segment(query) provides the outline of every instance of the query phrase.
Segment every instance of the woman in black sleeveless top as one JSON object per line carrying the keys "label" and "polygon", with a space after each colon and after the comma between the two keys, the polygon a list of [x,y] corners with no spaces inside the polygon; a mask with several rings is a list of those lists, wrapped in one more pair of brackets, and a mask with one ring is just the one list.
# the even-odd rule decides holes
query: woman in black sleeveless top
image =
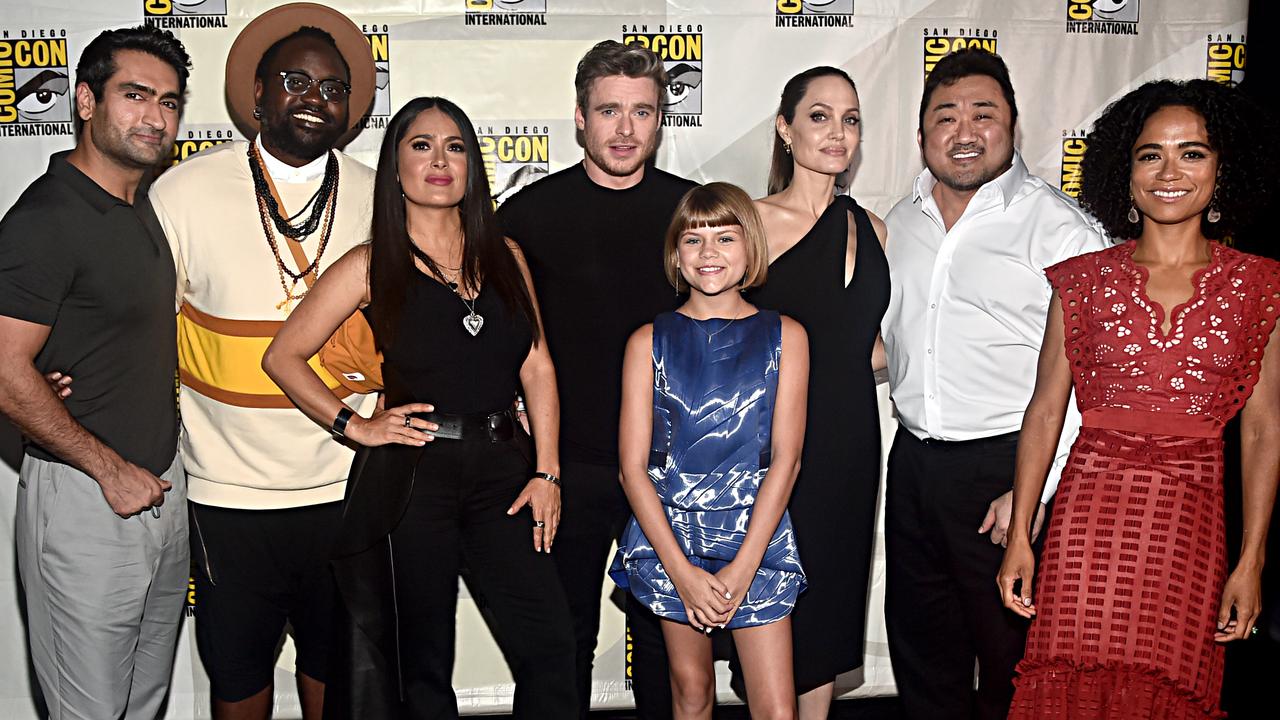
{"label": "woman in black sleeveless top", "polygon": [[771,261],[768,282],[751,297],[758,306],[778,310],[798,320],[809,334],[811,363],[806,435],[799,474],[789,506],[801,559],[809,579],[809,589],[799,597],[792,616],[795,678],[801,720],[827,717],[837,675],[862,665],[867,596],[880,466],[881,444],[873,364],[885,365],[878,340],[879,323],[889,301],[889,275],[882,244],[886,234],[883,223],[846,196],[834,196],[836,176],[848,168],[860,143],[860,109],[855,86],[846,73],[833,67],[816,67],[793,77],[784,88],[778,113],[768,196],[756,202],[766,227]]}
{"label": "woman in black sleeveless top", "polygon": [[[326,690],[325,718],[457,718],[458,712],[451,685],[459,568],[465,563],[470,585],[490,611],[493,627],[516,680],[514,714],[522,719],[576,717],[573,638],[568,608],[549,554],[559,519],[558,402],[553,371],[522,254],[499,232],[473,124],[457,106],[441,98],[417,98],[400,110],[387,126],[377,168],[372,244],[355,248],[326,271],[277,336],[263,361],[266,370],[308,416],[369,449],[356,457],[333,564],[342,598],[338,623],[340,657]],[[357,307],[365,312],[384,357],[385,407],[367,419],[356,416],[330,392],[306,362]],[[518,390],[526,397],[537,452],[510,410]]]}

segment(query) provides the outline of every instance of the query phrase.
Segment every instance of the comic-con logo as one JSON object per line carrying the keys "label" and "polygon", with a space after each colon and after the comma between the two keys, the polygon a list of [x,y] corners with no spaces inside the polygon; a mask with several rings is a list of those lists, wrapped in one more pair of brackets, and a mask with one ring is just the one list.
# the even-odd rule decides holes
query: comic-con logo
{"label": "comic-con logo", "polygon": [[231,125],[200,125],[190,126],[184,125],[173,145],[171,165],[175,166],[192,155],[217,145],[232,142],[237,136]]}
{"label": "comic-con logo", "polygon": [[648,48],[662,59],[668,76],[666,99],[663,104],[663,126],[702,127],[701,115],[703,108],[703,26],[682,24],[656,26],[657,32],[650,32],[647,24],[624,26],[622,43],[635,44]]}
{"label": "comic-con logo", "polygon": [[775,0],[775,27],[853,27],[854,9],[854,0]]}
{"label": "comic-con logo", "polygon": [[1060,173],[1060,190],[1066,194],[1074,198],[1078,197],[1081,187],[1081,162],[1088,144],[1083,130],[1064,130],[1062,135]]}
{"label": "comic-con logo", "polygon": [[547,0],[464,0],[465,8],[465,26],[477,25],[500,25],[507,26],[546,25]]}
{"label": "comic-con logo", "polygon": [[52,30],[0,32],[0,136],[74,135],[66,29]]}
{"label": "comic-con logo", "polygon": [[370,46],[376,72],[374,100],[369,113],[361,122],[362,127],[367,128],[384,129],[391,113],[390,80],[390,59],[389,26],[384,24],[363,25],[362,30]]}
{"label": "comic-con logo", "polygon": [[997,53],[998,34],[996,30],[983,28],[964,28],[956,29],[935,27],[923,29],[923,72],[926,79],[939,60],[949,54],[962,49],[973,48],[985,50],[993,54]]}
{"label": "comic-con logo", "polygon": [[1236,35],[1225,33],[1208,35],[1206,62],[1206,78],[1218,82],[1232,86],[1238,85],[1244,79],[1246,60],[1246,38],[1244,34]]}
{"label": "comic-con logo", "polygon": [[495,201],[501,203],[526,185],[549,174],[549,126],[537,124],[497,123],[476,126],[477,136],[487,178]]}
{"label": "comic-con logo", "polygon": [[217,28],[226,28],[227,0],[142,0],[145,24],[168,29]]}
{"label": "comic-con logo", "polygon": [[1140,0],[1066,0],[1066,33],[1129,35],[1138,35],[1139,10]]}

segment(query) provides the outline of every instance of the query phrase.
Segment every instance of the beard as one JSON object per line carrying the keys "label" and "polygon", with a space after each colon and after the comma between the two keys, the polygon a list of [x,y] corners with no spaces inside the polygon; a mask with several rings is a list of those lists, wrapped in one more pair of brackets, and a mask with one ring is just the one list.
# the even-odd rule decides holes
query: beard
{"label": "beard", "polygon": [[135,134],[150,133],[141,129],[122,130],[105,124],[101,127],[94,127],[93,141],[98,150],[122,166],[140,169],[148,169],[156,167],[168,158],[172,150],[173,137],[166,137],[165,141],[155,145],[141,145],[131,141],[130,136]]}
{"label": "beard", "polygon": [[[617,177],[625,177],[633,174],[649,161],[655,153],[656,143],[652,141],[633,157],[623,160],[615,159],[609,155],[609,145],[615,143],[618,138],[612,138],[598,143],[584,143],[584,149],[586,154],[594,164],[610,175]],[[627,140],[628,144],[635,144],[640,150],[640,143],[635,140]]]}
{"label": "beard", "polygon": [[1011,166],[1013,153],[1011,148],[1009,154],[998,162],[953,172],[944,167],[937,168],[929,167],[930,171],[940,183],[957,192],[971,192],[994,180],[1004,173]]}
{"label": "beard", "polygon": [[333,148],[346,130],[345,123],[325,112],[307,108],[307,111],[324,118],[326,122],[325,126],[312,130],[301,128],[294,124],[290,116],[297,108],[277,112],[270,115],[264,113],[261,123],[260,134],[267,140],[269,145],[291,155],[308,160],[314,160]]}

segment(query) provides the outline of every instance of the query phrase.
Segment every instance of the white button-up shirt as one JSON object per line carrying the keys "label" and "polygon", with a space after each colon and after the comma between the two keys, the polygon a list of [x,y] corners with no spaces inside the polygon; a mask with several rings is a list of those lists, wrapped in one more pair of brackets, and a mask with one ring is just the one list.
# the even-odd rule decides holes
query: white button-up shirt
{"label": "white button-up shirt", "polygon": [[322,154],[312,161],[300,167],[294,167],[278,159],[263,146],[260,134],[254,141],[268,173],[273,181],[280,183],[307,183],[315,181],[323,176],[329,156],[327,152]]}
{"label": "white button-up shirt", "polygon": [[[916,437],[953,441],[969,440],[1019,431],[1034,385],[1052,292],[1043,269],[1065,259],[1109,245],[1100,227],[1067,196],[1030,173],[1016,152],[1010,169],[978,190],[949,232],[932,194],[936,179],[927,168],[915,180],[912,195],[900,201],[885,218],[889,228],[887,254],[892,280],[891,301],[882,323],[892,396],[900,423]],[[1046,501],[1054,494],[1069,448],[1078,432],[1080,419],[1073,397],[1043,496]]]}

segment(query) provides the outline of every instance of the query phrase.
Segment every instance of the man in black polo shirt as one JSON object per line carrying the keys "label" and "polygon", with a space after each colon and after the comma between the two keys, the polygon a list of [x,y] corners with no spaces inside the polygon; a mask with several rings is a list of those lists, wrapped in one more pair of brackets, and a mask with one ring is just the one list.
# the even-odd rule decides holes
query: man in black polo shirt
{"label": "man in black polo shirt", "polygon": [[[519,243],[529,263],[556,371],[561,404],[562,517],[553,552],[574,619],[581,718],[586,718],[590,703],[591,671],[599,626],[601,593],[608,551],[631,511],[620,485],[617,453],[622,364],[626,341],[635,329],[679,305],[664,272],[663,238],[678,201],[695,184],[649,165],[657,145],[667,78],[661,59],[645,48],[605,40],[591,49],[579,63],[575,80],[577,99],[575,119],[585,154],[584,161],[529,186],[503,204],[498,213],[507,235]],[[626,606],[632,637],[633,690],[640,718],[670,717],[672,710],[667,658],[658,619],[634,600]]]}
{"label": "man in black polo shirt", "polygon": [[[25,435],[25,453],[19,479],[16,537],[20,573],[26,593],[30,652],[52,718],[156,718],[168,686],[189,569],[184,477],[176,453],[174,266],[167,242],[146,198],[150,172],[169,157],[177,129],[190,60],[184,48],[169,31],[141,27],[103,32],[85,48],[76,70],[75,103],[79,132],[75,149],[52,156],[47,173],[34,182],[0,221],[0,409]],[[62,403],[40,375],[55,369],[76,377],[75,392]]]}

